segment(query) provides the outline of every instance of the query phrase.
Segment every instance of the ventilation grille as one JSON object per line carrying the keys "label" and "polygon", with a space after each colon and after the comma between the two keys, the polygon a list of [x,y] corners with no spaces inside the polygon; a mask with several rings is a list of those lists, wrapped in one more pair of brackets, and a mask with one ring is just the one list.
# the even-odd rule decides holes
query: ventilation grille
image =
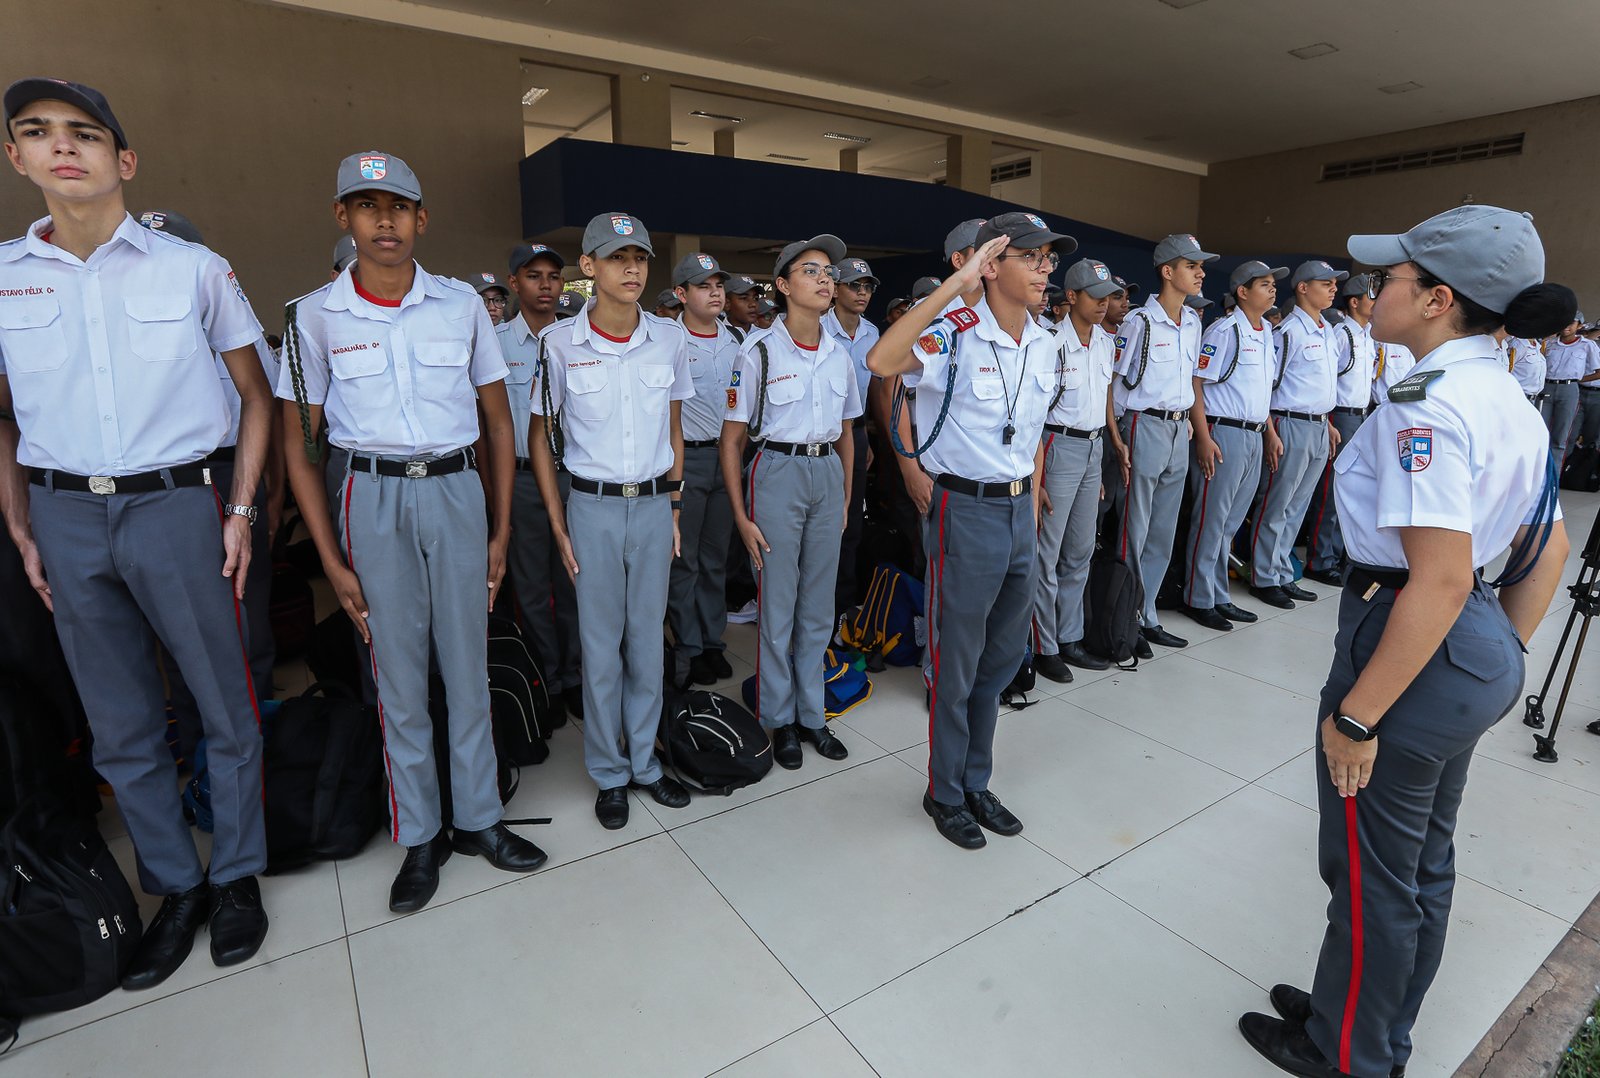
{"label": "ventilation grille", "polygon": [[1524,133],[1511,135],[1442,148],[1414,151],[1363,159],[1324,164],[1322,174],[1323,181],[1346,179],[1522,155]]}
{"label": "ventilation grille", "polygon": [[1031,158],[1023,158],[1016,161],[1002,163],[991,168],[991,185],[1011,180],[1026,178],[1031,176]]}

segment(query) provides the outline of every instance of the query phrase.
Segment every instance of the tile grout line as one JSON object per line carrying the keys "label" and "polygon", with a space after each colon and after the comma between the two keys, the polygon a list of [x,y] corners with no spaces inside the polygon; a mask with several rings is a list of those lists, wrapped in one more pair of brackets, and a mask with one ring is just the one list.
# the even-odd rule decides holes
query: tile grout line
{"label": "tile grout line", "polygon": [[333,864],[336,884],[340,898],[341,920],[344,930],[342,940],[346,952],[347,964],[350,971],[352,993],[354,1001],[358,1035],[360,1039],[364,1065],[369,1078],[371,1074],[371,1063],[364,1028],[364,1021],[361,1009],[359,983],[353,962],[353,955],[350,945],[350,936],[347,917],[345,913],[340,864],[337,860]]}

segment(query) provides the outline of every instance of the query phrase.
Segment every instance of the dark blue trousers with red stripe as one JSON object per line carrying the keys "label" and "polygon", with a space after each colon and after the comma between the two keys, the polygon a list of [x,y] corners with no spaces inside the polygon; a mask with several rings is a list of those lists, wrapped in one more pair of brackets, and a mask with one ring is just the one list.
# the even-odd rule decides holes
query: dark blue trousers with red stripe
{"label": "dark blue trousers with red stripe", "polygon": [[[1318,747],[1317,767],[1320,813],[1319,864],[1332,896],[1312,993],[1313,1015],[1306,1029],[1323,1054],[1343,1071],[1356,1076],[1384,1076],[1411,1056],[1411,1031],[1442,956],[1455,879],[1453,833],[1473,751],[1478,739],[1517,702],[1525,676],[1521,643],[1492,590],[1480,581],[1440,648],[1380,722],[1377,757],[1369,785],[1350,800],[1340,798],[1327,773],[1326,757]],[[1398,592],[1385,587],[1366,600],[1352,587],[1342,593],[1334,662],[1321,697],[1318,721],[1338,708],[1378,646]]]}

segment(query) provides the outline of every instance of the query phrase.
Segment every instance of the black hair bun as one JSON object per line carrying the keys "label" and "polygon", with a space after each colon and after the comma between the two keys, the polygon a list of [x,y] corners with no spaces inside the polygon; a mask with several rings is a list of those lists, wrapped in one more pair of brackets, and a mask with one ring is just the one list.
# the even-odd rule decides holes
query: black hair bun
{"label": "black hair bun", "polygon": [[1577,297],[1571,288],[1555,283],[1542,283],[1523,290],[1511,301],[1504,315],[1504,325],[1509,335],[1520,338],[1542,339],[1558,332],[1575,320],[1577,312]]}

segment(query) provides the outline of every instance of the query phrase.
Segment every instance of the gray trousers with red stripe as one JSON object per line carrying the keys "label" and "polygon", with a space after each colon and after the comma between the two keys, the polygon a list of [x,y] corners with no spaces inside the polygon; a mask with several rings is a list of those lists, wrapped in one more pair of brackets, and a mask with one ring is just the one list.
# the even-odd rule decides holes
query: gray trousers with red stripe
{"label": "gray trousers with red stripe", "polygon": [[[487,525],[481,480],[471,468],[450,474],[415,478],[351,472],[346,475],[339,523],[347,561],[358,577],[369,609],[370,661],[376,683],[390,791],[391,837],[404,847],[429,841],[445,825],[468,830],[486,829],[501,820],[487,678]],[[430,642],[445,686],[453,820],[443,822],[428,695]]]}
{"label": "gray trousers with red stripe", "polygon": [[1052,432],[1045,435],[1046,443],[1043,482],[1052,504],[1052,512],[1042,515],[1038,531],[1037,566],[1038,585],[1034,605],[1034,650],[1041,655],[1057,655],[1060,644],[1081,641],[1084,627],[1084,593],[1095,542],[1102,475],[1103,436],[1090,439]]}
{"label": "gray trousers with red stripe", "polygon": [[1188,562],[1183,601],[1195,609],[1208,609],[1232,601],[1226,568],[1231,543],[1251,505],[1262,463],[1263,437],[1261,433],[1212,422],[1210,432],[1222,455],[1210,480],[1202,474],[1197,460],[1190,463],[1190,481],[1194,494],[1186,547]]}
{"label": "gray trousers with red stripe", "polygon": [[934,801],[947,805],[962,805],[965,793],[989,789],[1000,694],[1016,675],[1026,650],[1028,625],[1036,586],[1036,541],[1032,493],[989,498],[956,493],[938,485],[934,487],[926,532],[930,683],[929,791]]}
{"label": "gray trousers with red stripe", "polygon": [[[1516,703],[1524,682],[1524,657],[1519,639],[1491,589],[1480,580],[1440,648],[1380,722],[1377,755],[1369,785],[1349,800],[1338,797],[1319,744],[1316,767],[1320,809],[1319,860],[1321,874],[1332,894],[1312,994],[1313,1015],[1306,1029],[1323,1054],[1347,1074],[1380,1078],[1411,1056],[1411,1031],[1442,956],[1455,879],[1453,833],[1472,755],[1478,739]],[[1378,646],[1397,592],[1383,588],[1368,601],[1349,587],[1342,594],[1333,665],[1321,696],[1317,722],[1338,708]]]}
{"label": "gray trousers with red stripe", "polygon": [[182,811],[173,759],[165,742],[164,693],[156,662],[157,638],[183,669],[206,735],[214,827],[209,877],[220,884],[262,872],[266,867],[259,721],[243,643],[242,609],[233,596],[233,581],[223,577],[222,496],[210,485],[106,496],[29,487],[32,524],[54,600],[56,629],[94,734],[93,763],[112,788],[134,844],[141,887],[151,895],[178,894],[206,878]]}

